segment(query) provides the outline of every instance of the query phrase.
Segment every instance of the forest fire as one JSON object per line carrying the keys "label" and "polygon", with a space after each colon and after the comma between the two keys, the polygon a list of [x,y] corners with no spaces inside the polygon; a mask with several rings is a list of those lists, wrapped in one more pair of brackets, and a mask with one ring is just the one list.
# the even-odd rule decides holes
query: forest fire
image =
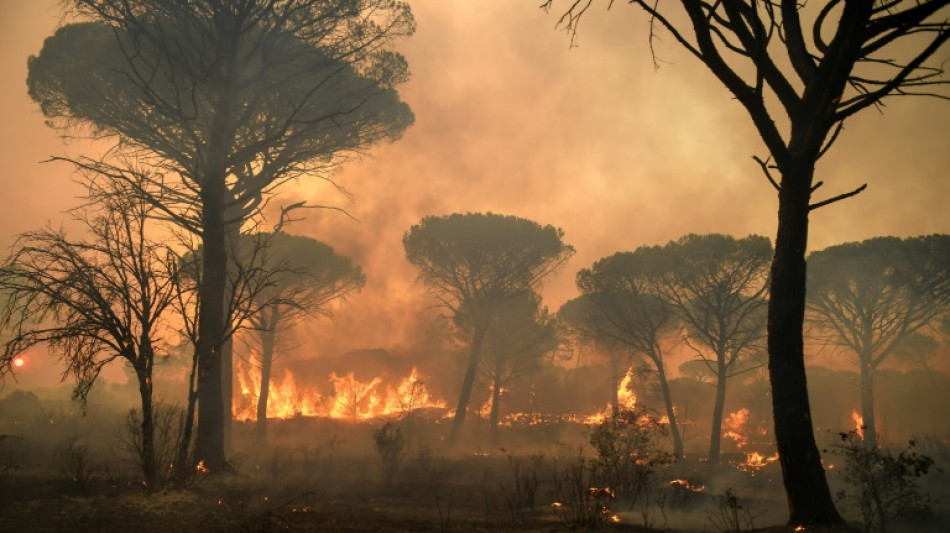
{"label": "forest fire", "polygon": [[[445,402],[432,398],[414,366],[409,375],[394,387],[390,385],[383,386],[383,380],[377,376],[366,382],[356,379],[352,371],[341,377],[332,372],[327,379],[333,394],[321,393],[317,388],[298,385],[293,374],[285,369],[282,380],[272,379],[268,393],[267,418],[287,418],[302,416],[357,420],[408,414],[418,409],[431,408],[445,408]],[[260,372],[253,368],[249,369],[237,364],[236,373],[241,390],[240,396],[235,398],[233,406],[234,419],[252,421],[257,420],[257,404],[260,393]]]}

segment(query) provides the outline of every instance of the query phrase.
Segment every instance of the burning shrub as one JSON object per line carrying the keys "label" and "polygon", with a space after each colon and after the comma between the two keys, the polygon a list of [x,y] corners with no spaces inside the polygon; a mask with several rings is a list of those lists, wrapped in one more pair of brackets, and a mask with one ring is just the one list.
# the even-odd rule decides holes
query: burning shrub
{"label": "burning shrub", "polygon": [[890,519],[902,516],[926,514],[934,501],[921,491],[918,482],[920,477],[927,474],[934,462],[932,458],[917,452],[915,441],[910,441],[906,449],[902,450],[895,456],[890,450],[867,446],[858,436],[856,430],[840,434],[841,442],[834,444],[834,454],[844,457],[845,465],[841,475],[848,487],[838,493],[838,499],[856,505],[860,511],[865,531],[886,531],[886,525]]}
{"label": "burning shrub", "polygon": [[613,489],[621,499],[633,507],[641,494],[650,482],[656,466],[669,464],[672,460],[670,454],[659,450],[660,441],[669,435],[667,428],[653,412],[641,408],[620,411],[617,417],[606,419],[590,431],[590,442],[597,453],[596,463],[599,470],[604,477],[605,484]]}
{"label": "burning shrub", "polygon": [[564,523],[572,527],[596,527],[614,518],[611,508],[616,495],[610,487],[597,487],[597,480],[601,478],[596,461],[589,461],[579,456],[574,462],[561,469],[555,471],[553,479],[555,502],[551,504],[552,512]]}
{"label": "burning shrub", "polygon": [[389,485],[400,468],[405,451],[406,445],[402,432],[392,421],[388,421],[381,427],[374,432],[374,442],[375,448],[380,457],[383,477],[384,482]]}

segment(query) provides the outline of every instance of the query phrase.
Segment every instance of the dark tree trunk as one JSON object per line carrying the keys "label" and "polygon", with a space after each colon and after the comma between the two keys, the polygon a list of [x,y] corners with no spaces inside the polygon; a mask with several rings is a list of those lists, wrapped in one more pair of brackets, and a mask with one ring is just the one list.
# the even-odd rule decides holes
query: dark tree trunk
{"label": "dark tree trunk", "polygon": [[269,384],[272,371],[272,367],[276,334],[277,313],[276,309],[271,309],[271,314],[268,318],[266,309],[261,309],[263,328],[260,332],[261,340],[261,377],[257,410],[256,437],[262,443],[266,441],[267,433],[267,409],[269,394]]}
{"label": "dark tree trunk", "polygon": [[471,393],[477,372],[480,356],[481,349],[486,332],[487,326],[487,320],[481,321],[476,320],[474,331],[473,340],[470,349],[467,368],[464,376],[457,407],[450,432],[449,439],[449,444],[454,446],[457,442],[462,428],[464,424],[467,409]]}
{"label": "dark tree trunk", "polygon": [[223,429],[225,411],[223,406],[221,349],[225,325],[224,305],[227,258],[223,212],[223,203],[225,188],[225,176],[224,171],[207,175],[201,192],[202,200],[202,234],[203,254],[201,283],[198,289],[200,298],[197,347],[198,365],[198,421],[195,439],[195,461],[204,461],[205,467],[212,471],[218,471],[226,466]]}
{"label": "dark tree trunk", "polygon": [[233,417],[233,345],[232,340],[230,337],[222,343],[221,354],[221,372],[222,408],[223,412],[222,425],[222,435],[225,451],[231,450]]}
{"label": "dark tree trunk", "polygon": [[814,436],[804,362],[803,330],[806,288],[806,267],[805,258],[808,230],[808,215],[813,166],[788,162],[783,169],[779,203],[778,227],[771,273],[770,297],[768,311],[768,334],[769,370],[772,393],[775,432],[789,508],[789,523],[795,525],[843,523],[833,503]]}
{"label": "dark tree trunk", "polygon": [[[225,450],[230,451],[231,447],[233,426],[233,392],[234,388],[233,355],[233,336],[227,334],[227,338],[222,345],[222,367],[221,371],[222,383],[222,402],[225,415],[222,422],[223,437]],[[240,224],[232,223],[225,228],[226,249],[232,250],[232,254],[236,257],[236,248],[240,238]],[[228,311],[230,295],[225,294],[223,304],[226,333],[232,333],[233,324],[229,323]]]}
{"label": "dark tree trunk", "polygon": [[[720,363],[718,367],[715,397],[710,440],[709,459],[709,464],[718,464],[720,460],[722,425],[723,414],[726,395],[727,373],[725,365]],[[725,354],[719,357],[719,361],[724,361]]]}
{"label": "dark tree trunk", "polygon": [[194,425],[197,400],[196,380],[197,376],[197,352],[193,356],[191,372],[189,376],[187,405],[185,417],[179,438],[178,448],[173,466],[173,485],[179,488],[183,488],[187,479],[188,474],[191,470],[189,456]]}
{"label": "dark tree trunk", "polygon": [[865,427],[863,433],[863,440],[866,447],[870,449],[876,448],[878,443],[877,438],[875,422],[874,393],[874,369],[871,364],[869,355],[866,359],[862,355],[860,363],[860,388],[863,424]]}
{"label": "dark tree trunk", "polygon": [[653,354],[654,360],[656,364],[658,379],[660,383],[672,438],[673,442],[673,452],[674,458],[682,458],[683,454],[683,447],[682,438],[677,424],[675,412],[670,389],[662,359],[657,354]]}
{"label": "dark tree trunk", "polygon": [[155,457],[154,438],[154,420],[152,398],[152,384],[150,367],[136,369],[141,401],[141,429],[142,437],[141,462],[147,491],[152,492],[158,489],[160,482],[157,461]]}
{"label": "dark tree trunk", "polygon": [[497,446],[498,442],[498,426],[500,410],[501,382],[502,366],[501,362],[496,362],[494,372],[492,390],[490,416],[491,440],[493,447]]}

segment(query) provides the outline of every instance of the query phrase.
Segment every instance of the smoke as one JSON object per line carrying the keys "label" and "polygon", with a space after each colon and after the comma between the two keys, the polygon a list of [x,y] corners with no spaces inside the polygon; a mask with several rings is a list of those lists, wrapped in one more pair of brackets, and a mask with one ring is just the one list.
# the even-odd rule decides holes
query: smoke
{"label": "smoke", "polygon": [[[294,358],[328,356],[362,348],[382,348],[417,356],[426,354],[428,325],[439,312],[404,256],[400,238],[423,215],[489,211],[520,216],[565,229],[565,240],[577,249],[577,255],[542,287],[546,305],[554,309],[575,294],[574,273],[603,256],[644,245],[661,244],[687,233],[775,234],[776,195],[750,156],[766,154],[744,111],[709,73],[665,35],[656,45],[661,67],[655,72],[648,45],[649,20],[629,5],[594,3],[579,31],[577,48],[556,25],[558,13],[545,13],[532,3],[413,0],[418,33],[397,45],[408,59],[413,78],[399,90],[416,115],[416,124],[396,143],[372,149],[360,159],[345,164],[333,179],[352,194],[348,198],[322,180],[305,178],[283,190],[273,207],[299,200],[345,208],[358,222],[335,211],[311,211],[286,230],[325,241],[360,264],[367,275],[367,286],[339,309],[333,321],[315,320],[300,328]],[[811,249],[881,235],[909,235],[950,231],[950,215],[943,204],[950,191],[945,175],[950,155],[943,147],[950,122],[950,108],[931,99],[893,99],[882,115],[870,110],[850,121],[837,145],[819,165],[820,199],[869,183],[869,189],[855,198],[813,212]],[[26,57],[36,53],[62,17],[58,1],[5,3],[2,9],[2,60],[0,144],[4,151],[4,210],[0,211],[1,243],[9,244],[16,233],[64,219],[62,211],[76,205],[79,189],[70,183],[70,168],[37,162],[65,151],[82,154],[94,145],[75,142],[64,147],[25,93]]]}

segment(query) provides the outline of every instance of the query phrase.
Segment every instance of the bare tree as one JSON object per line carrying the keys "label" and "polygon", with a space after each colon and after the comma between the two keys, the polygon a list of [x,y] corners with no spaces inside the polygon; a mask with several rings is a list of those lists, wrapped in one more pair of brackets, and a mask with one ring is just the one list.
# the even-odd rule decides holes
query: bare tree
{"label": "bare tree", "polygon": [[385,0],[251,0],[236,2],[220,0],[73,0],[69,4],[87,21],[64,25],[47,40],[40,55],[30,59],[29,92],[55,127],[73,132],[84,127],[87,134],[116,140],[115,148],[102,159],[72,159],[72,163],[137,187],[163,216],[200,236],[204,256],[197,340],[200,419],[196,437],[197,456],[213,471],[225,466],[222,345],[229,332],[225,316],[227,253],[226,235],[236,235],[243,221],[266,205],[267,198],[282,182],[306,175],[329,179],[329,171],[346,157],[379,142],[396,139],[414,120],[408,106],[398,100],[395,87],[409,78],[405,59],[387,48],[394,39],[411,34],[415,26],[407,4]]}
{"label": "bare tree", "polygon": [[426,217],[404,235],[403,244],[408,260],[418,267],[431,295],[452,311],[454,315],[465,314],[472,323],[472,335],[466,369],[449,439],[450,443],[456,443],[463,426],[473,385],[477,374],[484,340],[494,316],[504,303],[522,293],[538,286],[542,279],[562,265],[573,254],[574,249],[562,241],[563,231],[550,225],[544,226],[523,218],[493,214],[468,213]]}
{"label": "bare tree", "polygon": [[[651,51],[661,29],[671,35],[676,42],[708,68],[747,112],[766,146],[770,157],[755,159],[778,194],[778,228],[772,265],[768,328],[769,366],[776,437],[792,525],[842,523],[830,494],[814,436],[805,374],[803,328],[805,311],[808,222],[810,211],[858,194],[865,186],[817,201],[811,198],[824,182],[815,178],[815,164],[833,145],[848,118],[891,97],[910,95],[946,97],[942,67],[928,63],[950,37],[950,25],[943,10],[950,0],[830,0],[818,6],[796,0],[767,1],[753,0],[682,0],[678,2],[651,0],[628,0],[649,15]],[[559,20],[573,36],[593,0],[571,0]],[[551,8],[557,0],[545,0],[541,6]]]}
{"label": "bare tree", "polygon": [[864,425],[864,444],[873,449],[878,445],[874,404],[874,376],[879,366],[916,333],[933,324],[950,309],[950,236],[945,234],[904,239],[884,237],[830,247],[810,254],[808,318],[832,342],[846,347],[856,355],[859,369],[862,413]]}
{"label": "bare tree", "polygon": [[62,378],[73,377],[76,382],[73,396],[84,402],[103,367],[117,359],[126,361],[134,370],[141,402],[141,461],[147,489],[151,491],[158,489],[163,476],[155,454],[152,368],[166,355],[162,348],[167,335],[175,334],[167,318],[179,288],[178,257],[170,248],[149,238],[146,223],[153,207],[136,197],[113,197],[104,205],[74,210],[74,218],[85,226],[91,238],[87,240],[72,240],[62,231],[49,228],[25,233],[19,237],[0,273],[0,289],[8,296],[2,308],[2,321],[11,330],[0,357],[0,375],[12,374],[14,357],[35,345],[44,344],[66,365]]}

